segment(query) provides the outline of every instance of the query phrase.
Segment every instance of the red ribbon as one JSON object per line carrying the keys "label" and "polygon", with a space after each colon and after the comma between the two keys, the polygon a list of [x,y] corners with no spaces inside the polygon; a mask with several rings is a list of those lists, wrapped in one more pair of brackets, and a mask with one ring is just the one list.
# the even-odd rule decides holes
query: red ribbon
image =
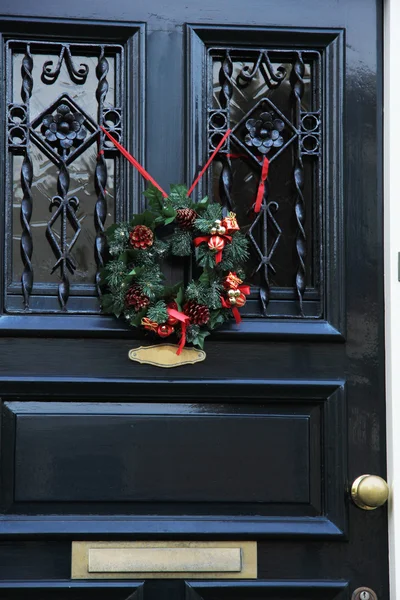
{"label": "red ribbon", "polygon": [[174,318],[181,322],[181,337],[176,355],[180,355],[186,343],[186,332],[187,326],[189,322],[189,316],[172,308],[167,308],[167,313]]}
{"label": "red ribbon", "polygon": [[161,192],[164,198],[168,198],[168,195],[151,176],[140,164],[112,135],[102,126],[100,126],[101,129],[106,135],[113,143],[125,158],[138,170],[141,175]]}
{"label": "red ribbon", "polygon": [[225,298],[221,296],[220,299],[221,299],[221,303],[224,308],[231,309],[236,322],[236,324],[240,324],[241,320],[241,317],[238,309],[236,306],[232,306]]}
{"label": "red ribbon", "polygon": [[250,293],[250,286],[246,285],[241,285],[236,289],[238,289],[245,295],[249,295]]}
{"label": "red ribbon", "polygon": [[187,193],[187,197],[189,197],[210,165],[217,154],[231,133],[231,129],[228,129],[227,131],[216,147],[209,159],[191,186]]}
{"label": "red ribbon", "polygon": [[[222,296],[219,298],[221,299],[221,303],[223,307],[228,309],[230,308],[235,319],[236,324],[240,324],[242,319],[241,318],[240,313],[237,307],[233,305],[231,305],[227,299]],[[242,285],[237,288],[238,289],[245,295],[249,295],[250,293],[250,287],[247,285]]]}
{"label": "red ribbon", "polygon": [[[208,235],[207,236],[203,236],[195,238],[193,242],[196,247],[200,245],[201,243],[206,242],[208,243],[211,237],[214,237],[214,235]],[[217,252],[215,256],[216,260],[216,264],[219,264],[221,262],[223,249],[222,249],[218,251]],[[230,242],[232,241],[232,236],[231,236],[224,234],[215,234],[215,236],[221,237],[222,238]]]}
{"label": "red ribbon", "polygon": [[269,165],[269,159],[266,157],[264,157],[262,167],[261,177],[257,193],[256,201],[254,209],[254,213],[259,213],[261,208],[265,187],[265,181],[268,177]]}

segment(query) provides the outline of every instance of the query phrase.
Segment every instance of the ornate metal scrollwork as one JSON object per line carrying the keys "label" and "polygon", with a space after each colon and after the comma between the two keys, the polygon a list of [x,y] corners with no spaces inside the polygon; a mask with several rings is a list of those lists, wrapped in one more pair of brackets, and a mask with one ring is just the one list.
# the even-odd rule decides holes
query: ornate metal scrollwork
{"label": "ornate metal scrollwork", "polygon": [[246,121],[245,124],[248,133],[245,138],[246,145],[254,147],[257,151],[263,155],[267,155],[273,147],[279,148],[283,146],[284,140],[282,133],[285,127],[285,123],[272,112],[262,112],[258,119],[251,118]]}
{"label": "ornate metal scrollwork", "polygon": [[239,88],[244,88],[248,86],[260,70],[262,71],[265,81],[269,88],[277,88],[285,78],[287,74],[285,67],[280,66],[275,70],[270,60],[268,51],[261,51],[252,68],[245,64],[236,78],[236,83]]}
{"label": "ornate metal scrollwork", "polygon": [[52,60],[44,62],[43,66],[41,78],[44,83],[50,85],[56,82],[61,71],[62,64],[64,59],[71,79],[75,84],[85,84],[89,71],[88,65],[84,64],[80,64],[79,68],[75,68],[69,44],[62,44],[57,64],[55,68],[53,69],[54,62]]}
{"label": "ornate metal scrollwork", "polygon": [[[114,148],[108,147],[98,125],[103,125],[119,139],[122,135],[122,110],[106,100],[110,87],[107,79],[110,69],[109,56],[117,57],[122,47],[115,45],[75,44],[63,44],[48,42],[22,42],[13,40],[6,45],[11,57],[19,53],[22,45],[25,49],[21,63],[21,101],[15,98],[12,86],[8,85],[7,100],[7,144],[9,151],[8,169],[12,172],[13,156],[22,155],[21,176],[22,199],[20,212],[21,226],[21,254],[23,266],[21,281],[25,309],[30,311],[30,297],[35,294],[32,256],[34,251],[31,220],[33,210],[32,187],[35,183],[34,161],[46,161],[46,157],[58,168],[57,187],[49,203],[52,215],[45,225],[45,236],[56,259],[51,271],[59,273],[60,279],[57,285],[60,310],[66,312],[71,294],[76,294],[73,277],[80,268],[79,278],[83,270],[81,245],[74,257],[74,249],[81,233],[82,227],[80,220],[93,211],[93,249],[97,270],[92,284],[77,282],[85,295],[100,293],[100,270],[104,263],[107,247],[104,231],[107,215],[107,159],[117,157]],[[97,120],[92,117],[90,103],[79,105],[79,98],[88,94],[83,88],[78,95],[73,95],[73,85],[70,93],[63,93],[38,115],[37,102],[32,96],[34,81],[34,62],[41,59],[45,47],[51,55],[58,53],[58,59],[44,61],[38,86],[55,84],[60,76],[64,63],[72,84],[83,86],[88,79],[90,62],[77,65],[72,53],[81,56],[84,51],[91,57],[96,51],[98,58],[95,73],[98,82],[95,94],[97,102]],[[75,189],[70,193],[71,166],[92,144],[97,144],[98,151],[92,175],[93,191],[82,197],[80,192]],[[42,274],[41,293],[46,285],[46,297],[54,296],[54,281],[50,278],[44,285]],[[88,207],[88,197],[96,195],[95,207]],[[66,90],[62,79],[56,84],[61,91]],[[31,105],[35,101],[36,108],[31,119]],[[83,217],[78,217],[77,212],[81,206]],[[41,151],[32,153],[33,144]],[[91,160],[89,152],[82,161]],[[118,58],[113,58],[114,64],[120,64]],[[52,302],[52,312],[57,309]],[[75,174],[74,188],[78,180]],[[37,241],[40,229],[35,233]],[[84,227],[88,230],[88,220]]]}
{"label": "ornate metal scrollwork", "polygon": [[[209,112],[209,150],[214,150],[219,141],[226,131],[230,128],[229,109],[233,88],[232,79],[233,63],[228,50],[222,60],[219,76],[219,80],[221,88],[219,95],[220,110],[216,112]],[[227,212],[233,208],[231,196],[232,188],[232,167],[230,157],[228,156],[230,144],[228,139],[228,143],[221,150],[219,154],[221,165],[221,170],[219,178],[219,191],[221,203],[224,207],[224,211]]]}
{"label": "ornate metal scrollwork", "polygon": [[[57,260],[52,269],[52,274],[56,269],[60,268],[61,281],[58,287],[58,295],[61,308],[65,312],[69,296],[70,286],[68,271],[73,274],[77,266],[71,254],[71,251],[79,235],[81,228],[79,221],[76,216],[76,211],[79,205],[79,201],[77,197],[68,197],[69,184],[70,180],[68,172],[65,163],[62,163],[59,172],[57,186],[59,195],[53,197],[48,208],[51,212],[56,207],[56,210],[48,223],[46,230],[47,237]],[[59,218],[61,223],[59,241],[56,236],[53,227]],[[68,222],[73,227],[74,234],[71,240],[68,240],[67,229]]]}
{"label": "ornate metal scrollwork", "polygon": [[30,131],[33,142],[57,165],[64,161],[68,165],[73,161],[94,142],[99,133],[98,127],[91,117],[76,104],[67,94],[63,94],[53,104],[34,119],[30,125]]}
{"label": "ornate metal scrollwork", "polygon": [[[252,297],[258,292],[261,303],[261,313],[265,316],[274,315],[268,308],[271,298],[286,298],[293,303],[293,291],[297,300],[289,315],[305,317],[304,299],[311,276],[311,260],[307,256],[307,246],[313,244],[307,239],[316,223],[306,221],[306,207],[319,184],[320,159],[322,148],[320,54],[312,50],[270,49],[248,50],[241,47],[209,49],[210,56],[221,65],[218,78],[214,75],[214,93],[208,109],[208,139],[209,149],[213,148],[228,122],[231,129],[230,150],[221,152],[219,158],[222,169],[219,173],[220,183],[226,176],[231,196],[233,180],[249,198],[247,206],[235,207],[230,201],[229,208],[245,211],[250,209],[255,197],[254,183],[258,180],[265,158],[274,163],[272,184],[265,183],[261,212],[248,218],[248,233],[254,253],[256,277]],[[226,206],[227,198],[223,188],[219,195],[221,203]],[[283,247],[287,253],[281,268]],[[231,157],[238,159],[232,170]],[[304,160],[314,160],[305,167]],[[238,183],[239,172],[244,179]],[[284,175],[279,171],[283,164]],[[278,286],[283,279],[285,286]],[[251,183],[247,189],[244,182]]]}

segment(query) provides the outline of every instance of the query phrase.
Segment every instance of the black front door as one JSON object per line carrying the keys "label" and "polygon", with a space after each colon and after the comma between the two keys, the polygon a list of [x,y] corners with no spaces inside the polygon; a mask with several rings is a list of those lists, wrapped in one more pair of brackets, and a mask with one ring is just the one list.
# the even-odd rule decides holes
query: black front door
{"label": "black front door", "polygon": [[[183,598],[211,600],[345,599],[362,586],[374,589],[379,599],[388,598],[386,508],[363,511],[350,500],[351,483],[362,474],[385,475],[381,155],[381,3],[317,0],[167,2],[107,2],[3,0],[1,24],[2,95],[1,276],[0,356],[1,436],[0,599],[62,600]],[[138,158],[161,185],[190,182],[229,126],[233,131],[229,146],[222,149],[197,191],[236,213],[250,240],[249,282],[251,289],[240,328],[231,323],[206,340],[207,360],[170,371],[128,360],[128,350],[148,342],[115,318],[99,314],[98,276],[106,255],[105,227],[144,208],[143,181],[110,143],[98,154],[98,124],[102,124]],[[72,541],[135,541],[255,541],[258,548],[258,579],[147,580],[119,579],[70,580]],[[75,115],[75,131],[85,127],[84,143],[68,145],[68,137],[54,135],[54,124],[63,110]],[[251,209],[258,189],[263,155],[270,159],[267,197],[257,218]],[[171,279],[183,278],[189,267],[185,262],[171,269]],[[68,147],[68,160],[60,163],[57,145]]]}

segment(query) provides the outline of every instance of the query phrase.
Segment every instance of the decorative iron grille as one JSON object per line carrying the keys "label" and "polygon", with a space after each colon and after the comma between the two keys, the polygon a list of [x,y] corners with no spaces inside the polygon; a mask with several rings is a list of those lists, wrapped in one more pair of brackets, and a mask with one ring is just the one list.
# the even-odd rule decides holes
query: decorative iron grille
{"label": "decorative iron grille", "polygon": [[99,312],[99,277],[107,252],[105,228],[121,215],[120,187],[116,185],[120,171],[119,157],[113,145],[105,139],[99,128],[101,124],[120,140],[123,132],[124,64],[124,48],[116,44],[86,44],[9,40],[6,45],[7,156],[6,223],[6,307],[8,312]]}
{"label": "decorative iron grille", "polygon": [[[322,194],[322,167],[321,54],[315,50],[254,49],[210,47],[208,51],[208,108],[207,127],[209,152],[213,149],[229,127],[233,131],[213,169],[212,194],[226,209],[235,211],[250,240],[252,249],[252,261],[249,274],[252,285],[252,299],[247,306],[248,316],[321,317],[321,289],[322,249],[320,241]],[[254,215],[253,210],[264,157],[270,160],[269,177],[265,189],[260,213]]]}

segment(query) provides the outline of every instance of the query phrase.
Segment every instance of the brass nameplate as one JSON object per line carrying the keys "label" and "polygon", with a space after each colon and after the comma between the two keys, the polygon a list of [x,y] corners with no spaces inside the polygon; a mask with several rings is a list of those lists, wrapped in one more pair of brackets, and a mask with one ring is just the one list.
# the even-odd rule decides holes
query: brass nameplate
{"label": "brass nameplate", "polygon": [[192,364],[199,362],[204,361],[206,357],[206,353],[202,350],[194,348],[183,348],[181,354],[177,355],[178,346],[173,344],[158,344],[153,346],[142,346],[129,351],[129,357],[132,361],[164,368],[169,368]]}
{"label": "brass nameplate", "polygon": [[257,542],[72,542],[72,579],[82,579],[153,578],[227,578],[252,579],[257,577]]}
{"label": "brass nameplate", "polygon": [[167,548],[117,548],[89,549],[89,565],[88,569],[89,573],[120,572],[128,573],[133,572],[165,572],[169,573],[184,572],[241,572],[241,557],[240,548]]}

